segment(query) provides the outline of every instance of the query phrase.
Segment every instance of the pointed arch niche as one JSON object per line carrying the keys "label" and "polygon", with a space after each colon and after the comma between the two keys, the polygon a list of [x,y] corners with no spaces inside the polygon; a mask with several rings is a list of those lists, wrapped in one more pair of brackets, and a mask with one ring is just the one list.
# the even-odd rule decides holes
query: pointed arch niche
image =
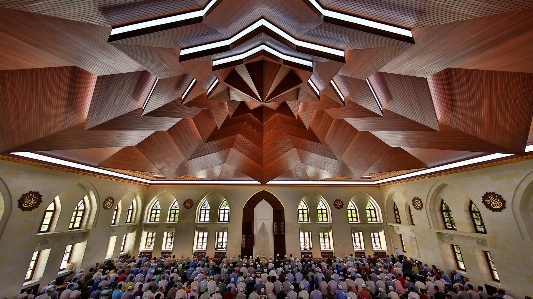
{"label": "pointed arch niche", "polygon": [[242,231],[241,256],[253,256],[254,232],[254,224],[255,220],[254,209],[258,204],[264,200],[273,208],[273,228],[271,228],[273,232],[274,254],[282,256],[286,254],[285,237],[285,221],[284,212],[285,208],[278,198],[273,194],[265,190],[262,190],[251,196],[246,203],[243,209]]}

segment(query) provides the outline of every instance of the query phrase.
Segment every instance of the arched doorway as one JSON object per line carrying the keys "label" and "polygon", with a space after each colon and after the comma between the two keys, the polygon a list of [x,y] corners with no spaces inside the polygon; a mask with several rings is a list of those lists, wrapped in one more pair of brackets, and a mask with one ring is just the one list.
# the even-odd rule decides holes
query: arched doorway
{"label": "arched doorway", "polygon": [[282,256],[286,255],[285,235],[284,207],[278,199],[270,192],[262,190],[251,197],[246,203],[243,209],[242,231],[241,256],[253,256],[254,236],[254,224],[255,220],[254,213],[254,209],[258,203],[264,200],[270,204],[273,210],[273,226],[272,230],[274,235],[273,239],[274,241],[274,254]]}

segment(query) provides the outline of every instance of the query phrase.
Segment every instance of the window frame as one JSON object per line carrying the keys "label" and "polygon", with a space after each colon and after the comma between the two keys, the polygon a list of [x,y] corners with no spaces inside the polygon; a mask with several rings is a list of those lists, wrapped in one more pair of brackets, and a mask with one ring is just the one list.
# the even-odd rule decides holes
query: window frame
{"label": "window frame", "polygon": [[204,200],[201,205],[199,210],[198,217],[197,221],[200,223],[209,223],[210,221],[210,206],[207,200]]}
{"label": "window frame", "polygon": [[379,220],[377,210],[374,204],[370,201],[369,200],[365,208],[367,220],[367,223],[379,223]]}
{"label": "window frame", "polygon": [[[359,217],[357,206],[355,204],[351,199],[348,203],[347,208],[348,223],[358,223],[360,222]],[[355,216],[355,221],[353,220],[354,218]]]}
{"label": "window frame", "polygon": [[[79,201],[77,205],[75,207],[71,217],[68,230],[71,230],[82,229],[84,225],[83,224],[85,217],[86,212],[87,210],[87,206],[86,197],[83,198],[83,199]],[[75,226],[76,222],[76,218],[77,220],[79,217],[79,222],[77,226]],[[81,209],[79,208],[81,203],[82,205],[83,203],[83,208]]]}
{"label": "window frame", "polygon": [[396,223],[399,224],[401,224],[401,218],[399,210],[397,205],[394,201],[393,204],[393,209]]}
{"label": "window frame", "polygon": [[[196,238],[195,247],[194,251],[206,251],[207,249],[208,236],[208,232],[206,231],[196,231]],[[204,246],[200,246],[201,243]]]}
{"label": "window frame", "polygon": [[[144,245],[144,249],[147,250],[153,250],[155,241],[156,232],[152,231],[151,231],[146,232],[146,233]],[[150,244],[150,247],[147,245]]]}
{"label": "window frame", "polygon": [[[485,234],[487,234],[486,226],[485,225],[480,211],[477,207],[473,201],[470,201],[469,210],[470,216],[476,233]],[[476,220],[479,221],[479,224],[476,223]]]}
{"label": "window frame", "polygon": [[[462,271],[466,271],[466,267],[464,263],[464,259],[459,245],[451,244],[452,250],[453,255],[456,263],[457,268]],[[461,266],[462,263],[462,268]]]}
{"label": "window frame", "polygon": [[457,230],[457,229],[451,208],[449,206],[444,200],[445,199],[441,199],[440,212],[441,210],[442,219],[444,226],[445,229],[450,230]]}
{"label": "window frame", "polygon": [[[216,234],[215,250],[221,251],[225,251],[227,250],[228,238],[228,234],[227,230],[223,230],[225,231],[217,231]],[[221,244],[222,244],[222,246],[218,246]]]}
{"label": "window frame", "polygon": [[[42,250],[37,250],[39,251],[34,251],[34,252],[30,261],[30,263],[27,270],[25,278],[25,282],[30,281],[32,281],[34,278],[35,273],[37,266]],[[29,276],[28,278],[28,274],[29,272]],[[35,260],[34,258],[35,255]]]}
{"label": "window frame", "polygon": [[[379,232],[371,232],[370,237],[371,235],[371,241],[373,250],[383,250],[383,246],[381,241],[381,237]],[[377,245],[379,246],[376,246]]]}
{"label": "window frame", "polygon": [[[306,231],[300,230],[299,235],[300,252],[301,251],[311,251],[313,247],[312,244],[312,238],[311,233],[310,231]],[[304,246],[306,241],[308,242],[308,247],[306,247]],[[303,244],[302,242],[303,239]]]}
{"label": "window frame", "polygon": [[157,199],[152,205],[150,209],[148,220],[148,222],[158,222],[160,221],[161,211],[161,206],[159,201]]}
{"label": "window frame", "polygon": [[497,271],[497,269],[492,258],[492,253],[491,255],[490,251],[484,251],[485,258],[492,278],[495,281],[500,282],[499,275]]}
{"label": "window frame", "polygon": [[[74,249],[74,245],[76,244],[70,244],[65,247],[64,254],[61,261],[60,265],[59,270],[60,271],[67,269],[68,264],[71,262],[72,253]],[[64,266],[63,268],[63,264],[65,264]],[[66,256],[66,260],[65,258]]]}
{"label": "window frame", "polygon": [[304,200],[300,200],[299,204],[298,205],[298,216],[297,214],[298,223],[308,223],[309,221],[309,209],[307,204]]}
{"label": "window frame", "polygon": [[111,225],[116,225],[117,223],[118,217],[117,217],[119,213],[119,209],[120,201],[116,206],[113,212],[112,221]]}
{"label": "window frame", "polygon": [[229,223],[230,209],[229,204],[227,200],[223,200],[219,206],[218,215],[218,222],[225,223]]}
{"label": "window frame", "polygon": [[[57,205],[54,199],[47,207],[43,215],[43,217],[40,224],[39,229],[37,233],[46,233],[50,232],[52,227],[57,209]],[[44,222],[48,213],[51,213],[51,216],[47,219],[49,219],[49,224],[44,224]],[[42,226],[46,225],[47,229],[46,230],[42,230]],[[49,211],[49,207],[53,204],[53,209]]]}
{"label": "window frame", "polygon": [[132,202],[128,208],[126,218],[125,224],[132,223],[134,222],[134,216],[135,206],[134,202],[136,201],[132,201]]}
{"label": "window frame", "polygon": [[[165,251],[169,250],[173,250],[174,241],[175,237],[175,232],[171,231],[172,232],[164,232],[164,241],[162,250]],[[170,244],[170,249],[169,247]]]}
{"label": "window frame", "polygon": [[[363,240],[363,236],[362,232],[358,231],[352,231],[352,244],[354,249],[354,253],[356,251],[364,251],[365,249],[364,243]],[[358,241],[360,248],[358,249],[356,249],[356,241]],[[357,235],[357,239],[356,237]]]}
{"label": "window frame", "polygon": [[329,220],[328,206],[324,199],[321,199],[318,204],[317,207],[317,222],[324,223],[328,223],[330,219]]}
{"label": "window frame", "polygon": [[179,205],[180,204],[176,201],[178,200],[174,200],[171,205],[169,209],[167,220],[167,222],[170,222],[177,223],[179,219],[180,210]]}
{"label": "window frame", "polygon": [[408,206],[408,212],[411,223],[411,225],[415,226],[415,224],[412,213],[411,206]]}
{"label": "window frame", "polygon": [[[332,251],[333,249],[331,242],[332,240],[331,235],[331,231],[326,231],[328,232],[319,232],[319,239],[320,247],[321,251]],[[326,247],[327,244],[327,249]]]}
{"label": "window frame", "polygon": [[400,242],[402,247],[402,251],[405,252],[406,252],[405,245],[404,241],[403,236],[402,234],[398,234],[400,239]]}
{"label": "window frame", "polygon": [[127,235],[129,234],[124,234],[123,238],[122,239],[120,251],[121,253],[126,251],[125,250],[125,249],[127,241]]}

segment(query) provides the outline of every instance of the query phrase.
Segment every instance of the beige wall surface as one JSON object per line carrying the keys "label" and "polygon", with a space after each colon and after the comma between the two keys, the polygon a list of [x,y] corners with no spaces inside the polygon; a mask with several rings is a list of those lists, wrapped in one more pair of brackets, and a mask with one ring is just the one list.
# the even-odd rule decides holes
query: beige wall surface
{"label": "beige wall surface", "polygon": [[[179,256],[193,255],[196,231],[208,231],[206,255],[214,256],[216,232],[228,231],[227,256],[240,255],[242,228],[242,208],[252,195],[264,189],[275,195],[285,207],[285,233],[287,254],[300,255],[299,231],[311,231],[314,255],[320,255],[319,232],[331,231],[334,254],[339,257],[353,253],[352,232],[362,232],[366,255],[373,253],[369,234],[382,231],[383,247],[390,253],[396,247],[401,247],[399,234],[403,237],[407,255],[449,271],[457,268],[451,250],[451,244],[459,245],[463,254],[467,276],[476,284],[499,285],[492,278],[485,260],[484,251],[491,251],[502,284],[514,297],[527,295],[533,280],[533,274],[530,268],[533,231],[532,205],[533,183],[533,160],[379,187],[367,186],[344,186],[202,185],[142,186],[4,161],[0,161],[0,259],[4,273],[9,273],[0,282],[1,296],[14,297],[23,286],[25,274],[34,251],[42,250],[34,281],[25,284],[47,283],[56,277],[65,247],[70,244],[75,244],[71,260],[77,270],[90,267],[104,259],[107,253],[118,256],[123,238],[127,233],[125,252],[136,254],[144,250],[144,237],[147,231],[156,232],[153,255],[162,254],[164,232],[176,232],[172,254]],[[54,231],[38,235],[38,228],[46,208],[55,197],[59,197],[60,211]],[[86,220],[85,227],[79,230],[67,230],[75,206],[85,194],[89,197],[90,215]],[[37,191],[43,195],[43,203],[34,211],[24,212],[16,206],[21,195],[30,191]],[[501,212],[490,212],[481,201],[484,192],[497,192],[506,200],[506,209]],[[480,209],[488,234],[475,233],[468,209],[471,199]],[[458,231],[444,230],[439,202],[443,199],[449,204],[454,216]],[[104,210],[101,202],[110,195],[120,207],[117,225],[111,225],[114,209]],[[367,223],[365,208],[371,200],[382,214],[378,223]],[[230,203],[230,219],[228,223],[218,222],[218,207],[225,199]],[[327,203],[330,216],[328,222],[319,223],[316,208],[321,199]],[[298,223],[297,207],[302,199],[309,207],[309,223]],[[210,204],[210,223],[198,223],[198,211],[204,200]],[[357,206],[360,223],[349,223],[346,209],[350,200]],[[155,223],[148,222],[150,209],[157,199],[161,207],[160,221]],[[168,210],[175,199],[180,207],[179,222],[168,222]],[[125,223],[127,208],[134,201],[136,214],[132,224]],[[421,211],[413,209],[411,199],[416,196],[423,200],[424,206]],[[398,207],[403,224],[394,223],[393,201]],[[184,201],[191,198],[195,206],[186,210]],[[344,202],[342,210],[334,207],[335,198]],[[407,215],[409,205],[413,218],[414,226]]]}

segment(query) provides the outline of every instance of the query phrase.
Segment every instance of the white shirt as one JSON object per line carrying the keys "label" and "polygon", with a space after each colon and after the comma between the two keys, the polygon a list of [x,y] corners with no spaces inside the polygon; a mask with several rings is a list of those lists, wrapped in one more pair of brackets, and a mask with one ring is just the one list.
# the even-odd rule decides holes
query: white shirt
{"label": "white shirt", "polygon": [[420,296],[415,292],[410,292],[408,296],[408,299],[420,299]]}

